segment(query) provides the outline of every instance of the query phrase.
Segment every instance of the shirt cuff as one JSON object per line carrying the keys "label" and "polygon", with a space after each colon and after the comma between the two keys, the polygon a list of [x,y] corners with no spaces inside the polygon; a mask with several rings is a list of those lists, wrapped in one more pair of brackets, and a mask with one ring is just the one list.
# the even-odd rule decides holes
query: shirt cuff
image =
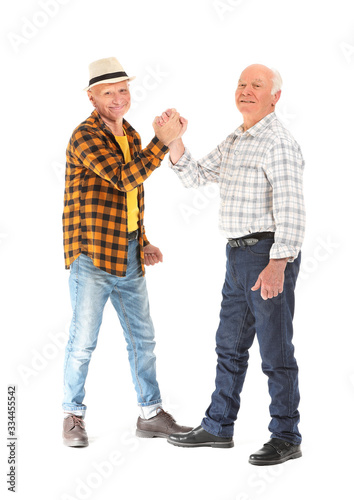
{"label": "shirt cuff", "polygon": [[169,150],[169,148],[161,141],[155,136],[154,137],[151,141],[145,148],[150,150],[154,156],[162,161],[165,156]]}
{"label": "shirt cuff", "polygon": [[171,161],[169,156],[168,160],[169,162],[169,167],[178,171],[181,171],[185,165],[189,163],[189,162],[192,158],[191,154],[187,148],[185,148],[184,152],[177,162],[174,165]]}
{"label": "shirt cuff", "polygon": [[146,245],[150,244],[149,240],[147,238],[145,231],[145,226],[143,226],[145,225],[141,226],[141,233],[143,241],[143,247],[148,246]]}
{"label": "shirt cuff", "polygon": [[296,247],[288,245],[278,243],[274,243],[271,248],[270,253],[270,259],[278,259],[289,258],[288,262],[292,262],[297,258],[299,251]]}

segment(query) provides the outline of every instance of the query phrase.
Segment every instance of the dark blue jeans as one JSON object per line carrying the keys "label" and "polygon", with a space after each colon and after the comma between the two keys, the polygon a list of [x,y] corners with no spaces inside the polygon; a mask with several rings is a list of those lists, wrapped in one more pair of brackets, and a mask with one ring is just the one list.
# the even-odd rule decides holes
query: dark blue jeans
{"label": "dark blue jeans", "polygon": [[273,436],[295,444],[301,444],[301,435],[298,429],[299,417],[298,406],[299,402],[298,369],[294,353],[293,339],[294,291],[300,265],[301,254],[293,263],[287,263],[285,272],[284,291],[276,297],[263,301],[259,291],[251,291],[260,273],[269,263],[269,253],[274,240],[269,239],[260,241],[255,245],[250,247],[232,248],[227,244],[227,265],[220,316],[220,322],[216,335],[216,350],[218,357],[216,375],[216,386],[211,403],[202,422],[202,427],[211,434],[223,437],[232,437],[234,430],[234,425],[240,406],[240,397],[248,366],[249,350],[256,334],[259,343],[263,372],[268,376],[268,385],[271,399],[270,410],[271,420],[269,429]]}

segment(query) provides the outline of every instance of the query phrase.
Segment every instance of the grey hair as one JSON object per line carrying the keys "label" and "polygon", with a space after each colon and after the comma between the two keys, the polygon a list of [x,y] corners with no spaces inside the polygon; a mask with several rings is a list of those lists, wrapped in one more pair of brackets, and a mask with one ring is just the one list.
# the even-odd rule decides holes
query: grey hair
{"label": "grey hair", "polygon": [[273,83],[271,94],[274,95],[280,90],[281,90],[282,84],[283,83],[282,78],[279,72],[279,71],[274,68],[271,68],[273,75],[272,81]]}

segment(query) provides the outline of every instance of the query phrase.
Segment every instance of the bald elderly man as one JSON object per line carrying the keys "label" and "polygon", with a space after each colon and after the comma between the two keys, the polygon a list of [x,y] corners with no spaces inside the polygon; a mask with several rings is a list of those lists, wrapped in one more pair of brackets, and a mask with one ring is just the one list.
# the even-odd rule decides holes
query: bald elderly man
{"label": "bald elderly man", "polygon": [[[274,111],[281,94],[282,81],[278,72],[261,65],[251,65],[242,72],[235,93],[236,106],[243,116],[243,123],[210,153],[199,161],[194,160],[180,137],[169,145],[171,166],[185,187],[197,187],[213,182],[220,184],[220,230],[228,242],[226,246],[227,263],[219,326],[216,334],[217,356],[216,387],[201,425],[188,433],[173,433],[167,441],[175,446],[190,447],[207,446],[225,448],[233,447],[234,424],[240,407],[240,397],[247,370],[249,351],[256,334],[259,343],[263,372],[268,376],[271,421],[269,427],[271,438],[260,450],[250,456],[249,463],[256,465],[273,465],[301,456],[298,406],[299,402],[298,369],[294,355],[293,336],[294,291],[300,265],[301,254],[300,250],[304,236],[305,218],[302,181],[304,164],[300,148],[291,135],[278,120]],[[161,127],[170,120],[168,111],[163,114],[158,123]]]}

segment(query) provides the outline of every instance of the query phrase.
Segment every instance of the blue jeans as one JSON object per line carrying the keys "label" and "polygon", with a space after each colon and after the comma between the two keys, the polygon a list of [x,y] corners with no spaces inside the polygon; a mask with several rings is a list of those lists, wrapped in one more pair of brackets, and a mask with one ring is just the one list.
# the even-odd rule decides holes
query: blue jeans
{"label": "blue jeans", "polygon": [[75,412],[75,414],[85,416],[86,406],[82,403],[86,392],[84,388],[91,356],[96,346],[104,308],[109,297],[117,313],[125,336],[133,381],[136,392],[139,406],[150,406],[161,402],[159,387],[156,378],[156,359],[154,353],[154,328],[150,315],[148,297],[145,278],[142,274],[138,240],[129,241],[127,273],[125,277],[118,277],[110,274],[94,266],[90,257],[81,253],[71,266],[69,282],[73,316],[70,329],[69,338],[65,353],[64,370],[64,396],[62,409],[67,412]]}
{"label": "blue jeans", "polygon": [[283,292],[276,297],[266,300],[261,299],[260,290],[251,291],[260,273],[269,263],[269,253],[274,240],[265,239],[250,247],[232,248],[227,244],[227,265],[220,316],[220,322],[216,336],[216,351],[218,356],[216,375],[216,386],[210,405],[202,422],[202,427],[211,434],[223,437],[232,437],[234,430],[234,425],[240,406],[240,396],[248,367],[249,350],[256,334],[259,343],[263,372],[268,378],[268,386],[271,399],[270,409],[271,421],[269,427],[272,437],[276,437],[295,444],[301,444],[301,435],[298,430],[299,416],[298,407],[299,403],[298,368],[294,354],[293,337],[294,291],[300,265],[301,254],[293,263],[287,263]]}

